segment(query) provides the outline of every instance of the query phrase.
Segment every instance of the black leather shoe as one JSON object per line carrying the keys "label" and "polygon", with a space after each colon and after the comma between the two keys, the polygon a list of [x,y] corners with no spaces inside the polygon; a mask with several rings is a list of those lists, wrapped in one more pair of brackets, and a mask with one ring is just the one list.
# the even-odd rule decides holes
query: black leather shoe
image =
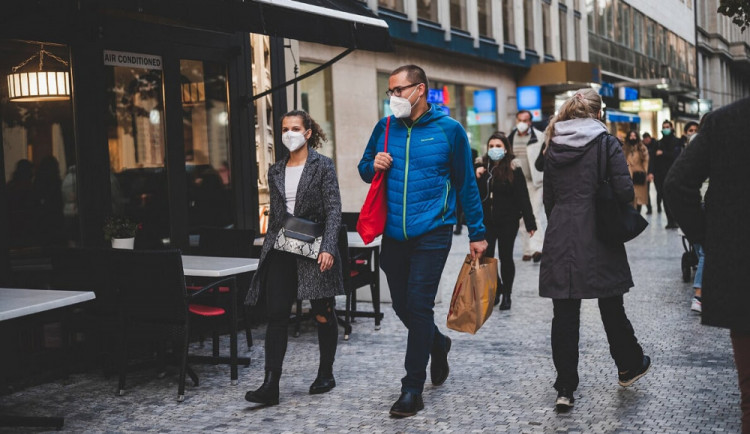
{"label": "black leather shoe", "polygon": [[532,256],[533,261],[534,263],[538,263],[541,261],[542,257],[542,252],[535,252]]}
{"label": "black leather shoe", "polygon": [[408,392],[402,392],[398,400],[393,405],[390,410],[390,415],[398,417],[408,417],[416,415],[418,411],[423,410],[424,406],[422,395]]}
{"label": "black leather shoe", "polygon": [[511,308],[511,297],[510,293],[506,294],[503,294],[502,298],[502,302],[500,303],[499,310],[510,310]]}
{"label": "black leather shoe", "polygon": [[267,405],[279,405],[279,385],[280,373],[271,371],[266,371],[264,382],[256,391],[248,391],[245,396],[246,401]]}
{"label": "black leather shoe", "polygon": [[325,393],[336,387],[336,383],[333,375],[328,376],[324,376],[318,375],[312,384],[309,389],[309,394],[320,394]]}
{"label": "black leather shoe", "polygon": [[445,350],[440,350],[432,352],[430,370],[432,384],[436,386],[442,385],[448,377],[449,373],[449,366],[447,358],[448,353],[450,350],[452,342],[450,338],[446,336]]}

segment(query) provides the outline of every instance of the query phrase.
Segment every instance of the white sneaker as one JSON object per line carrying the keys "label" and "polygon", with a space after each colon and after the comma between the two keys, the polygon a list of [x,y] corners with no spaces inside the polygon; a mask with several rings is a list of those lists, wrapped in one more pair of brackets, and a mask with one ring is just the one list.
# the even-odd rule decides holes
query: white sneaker
{"label": "white sneaker", "polygon": [[702,312],[702,305],[701,298],[699,297],[695,297],[695,295],[692,299],[691,308],[691,310],[695,312],[700,313]]}

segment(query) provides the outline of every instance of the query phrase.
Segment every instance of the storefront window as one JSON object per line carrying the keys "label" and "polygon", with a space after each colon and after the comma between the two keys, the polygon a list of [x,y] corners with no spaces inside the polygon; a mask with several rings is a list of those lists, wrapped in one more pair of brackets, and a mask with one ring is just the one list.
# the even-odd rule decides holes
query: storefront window
{"label": "storefront window", "polygon": [[139,236],[144,238],[150,246],[162,240],[168,240],[170,235],[168,186],[165,164],[165,143],[164,110],[162,85],[163,81],[162,61],[160,56],[138,53],[128,53],[104,50],[107,106],[107,126],[110,167],[111,214],[128,216],[143,226]]}
{"label": "storefront window", "polygon": [[515,37],[514,19],[514,15],[513,0],[502,0],[503,8],[503,32],[504,42],[508,44],[516,44]]}
{"label": "storefront window", "polygon": [[388,9],[396,11],[403,13],[405,12],[404,5],[404,0],[378,0],[378,7],[381,8]]}
{"label": "storefront window", "polygon": [[568,46],[568,38],[567,31],[568,27],[567,22],[567,12],[560,9],[559,14],[560,48],[561,60],[565,60],[569,59]]}
{"label": "storefront window", "polygon": [[465,31],[468,29],[467,25],[466,4],[466,0],[450,0],[450,17],[451,27],[461,30]]}
{"label": "storefront window", "polygon": [[[267,232],[268,214],[270,203],[267,175],[268,169],[275,163],[275,155],[273,121],[273,107],[271,94],[254,101],[255,108],[254,112],[255,140],[258,180],[259,220],[259,231],[262,235]],[[253,94],[257,95],[271,88],[271,72],[270,41],[268,36],[259,34],[249,34],[252,52],[252,72]]]}
{"label": "storefront window", "polygon": [[478,0],[478,18],[479,34],[484,37],[493,38],[494,36],[492,28],[492,0]]}
{"label": "storefront window", "polygon": [[[533,8],[534,0],[524,0],[524,12],[525,34],[525,46],[527,50],[535,50],[534,41],[534,27]],[[541,55],[542,53],[538,53]]]}
{"label": "storefront window", "polygon": [[[328,140],[324,142],[318,152],[335,160],[334,113],[332,87],[332,80],[330,67],[323,70],[305,79],[300,82],[301,102],[302,109],[309,113],[312,118],[319,124],[326,135]],[[301,74],[304,74],[320,65],[310,62],[300,62]]]}
{"label": "storefront window", "polygon": [[542,14],[543,36],[544,53],[551,55],[552,53],[552,33],[551,29],[550,8],[550,4],[543,1],[542,4]]}
{"label": "storefront window", "polygon": [[417,12],[418,18],[425,20],[436,22],[438,21],[438,0],[417,0]]}
{"label": "storefront window", "polygon": [[223,64],[193,60],[180,60],[180,70],[182,97],[183,129],[186,171],[188,178],[188,216],[189,228],[191,232],[203,226],[218,227],[229,227],[234,221],[233,193],[231,175],[226,69]]}
{"label": "storefront window", "polygon": [[[6,236],[12,253],[40,247],[76,245],[80,243],[76,173],[76,150],[70,97],[69,68],[69,51],[67,46],[0,40],[0,70],[4,73],[0,82],[0,115],[7,202],[5,208],[8,213],[8,226],[0,236]],[[45,73],[53,71],[60,72],[61,82],[52,84],[28,80],[34,73]],[[12,72],[24,75],[26,88],[9,89],[5,74]],[[19,96],[19,92],[31,91],[33,101],[19,101],[11,98],[11,93]],[[41,95],[53,93],[67,95],[52,97]],[[39,54],[43,56],[43,70],[40,65]]]}

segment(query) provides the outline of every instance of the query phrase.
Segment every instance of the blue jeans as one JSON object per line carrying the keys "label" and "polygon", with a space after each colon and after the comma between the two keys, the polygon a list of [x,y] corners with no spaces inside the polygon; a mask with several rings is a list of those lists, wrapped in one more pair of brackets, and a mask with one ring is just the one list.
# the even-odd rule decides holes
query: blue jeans
{"label": "blue jeans", "polygon": [[694,278],[694,282],[693,287],[696,288],[702,288],[702,279],[704,263],[704,257],[705,259],[704,251],[701,245],[696,243],[694,247],[695,252],[698,258],[698,262]]}
{"label": "blue jeans", "polygon": [[387,237],[383,238],[380,260],[381,267],[386,275],[392,300],[392,305],[397,315],[408,330],[407,349],[405,359],[406,376],[402,380],[402,392],[422,393],[426,377],[426,368],[432,351],[445,349],[446,339],[434,323],[434,313],[433,309],[440,279],[452,242],[452,226],[442,226],[418,237],[401,242]]}

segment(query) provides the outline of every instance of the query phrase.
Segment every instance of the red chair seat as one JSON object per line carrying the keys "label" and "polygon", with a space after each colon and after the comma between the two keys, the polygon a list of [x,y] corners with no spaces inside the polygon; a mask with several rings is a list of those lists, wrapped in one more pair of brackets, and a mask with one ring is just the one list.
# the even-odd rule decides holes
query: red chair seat
{"label": "red chair seat", "polygon": [[227,312],[223,309],[218,307],[210,306],[195,304],[189,304],[189,311],[194,314],[207,317],[219,316],[224,314]]}
{"label": "red chair seat", "polygon": [[[220,293],[228,293],[230,290],[230,288],[226,286],[221,286],[218,288]],[[200,286],[187,286],[186,288],[191,291],[197,291],[203,288]]]}

